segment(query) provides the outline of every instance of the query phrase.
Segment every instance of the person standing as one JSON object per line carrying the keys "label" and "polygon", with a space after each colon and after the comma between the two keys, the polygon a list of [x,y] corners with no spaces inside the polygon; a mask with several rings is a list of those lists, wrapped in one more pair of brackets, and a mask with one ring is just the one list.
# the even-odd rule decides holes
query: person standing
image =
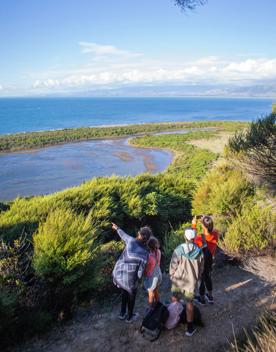
{"label": "person standing", "polygon": [[[219,235],[218,231],[214,229],[213,219],[209,216],[204,216],[200,219],[201,225],[202,223],[203,234],[198,234],[195,239],[195,243],[201,248],[203,247],[203,237],[205,237],[207,247],[203,248],[204,260],[204,269],[201,277],[201,281],[199,289],[199,296],[196,297],[196,302],[202,305],[206,305],[206,299],[209,304],[214,304],[213,291],[212,277],[211,276],[213,261],[218,243]],[[197,222],[197,217],[193,217],[192,226],[194,230],[196,230]]]}
{"label": "person standing", "polygon": [[184,230],[184,235],[186,242],[178,246],[174,251],[171,259],[169,272],[172,284],[172,295],[178,302],[182,297],[186,302],[187,327],[186,336],[191,336],[197,331],[193,324],[194,314],[194,310],[193,301],[198,282],[203,271],[203,265],[204,263],[202,249],[197,246],[194,242],[196,233],[191,227]]}
{"label": "person standing", "polygon": [[138,285],[138,280],[142,278],[148,260],[149,252],[147,247],[147,243],[152,234],[151,229],[147,226],[140,228],[135,238],[127,234],[114,223],[112,223],[112,229],[116,231],[125,244],[125,247],[114,267],[112,275],[114,284],[121,289],[122,298],[120,315],[117,317],[121,320],[125,320],[128,324],[134,321],[138,318],[138,313],[133,313]]}
{"label": "person standing", "polygon": [[144,282],[144,286],[148,293],[148,302],[151,309],[154,305],[154,304],[158,302],[159,296],[158,288],[161,283],[162,279],[162,273],[160,267],[161,256],[161,252],[159,248],[159,242],[155,237],[151,237],[148,242],[148,247],[150,251],[148,260],[144,275],[145,275]]}

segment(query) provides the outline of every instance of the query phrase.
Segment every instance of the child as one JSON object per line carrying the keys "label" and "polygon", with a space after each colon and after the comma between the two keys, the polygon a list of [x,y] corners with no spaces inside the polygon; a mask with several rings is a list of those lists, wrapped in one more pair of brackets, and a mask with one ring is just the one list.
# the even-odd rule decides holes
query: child
{"label": "child", "polygon": [[[203,230],[203,234],[196,235],[195,242],[198,246],[202,248],[203,244],[203,237],[205,236],[207,247],[203,249],[204,257],[204,270],[201,277],[201,281],[199,291],[200,296],[196,297],[196,301],[202,305],[206,305],[206,299],[209,304],[214,304],[214,300],[212,292],[213,287],[212,282],[211,275],[213,260],[217,246],[219,237],[218,231],[213,229],[213,219],[209,216],[203,216],[201,219],[202,228]],[[192,223],[192,227],[196,230],[197,219],[194,216]],[[207,288],[207,293],[205,293]]]}
{"label": "child", "polygon": [[158,288],[162,280],[162,275],[160,267],[161,256],[161,252],[159,248],[159,242],[155,237],[151,237],[148,243],[148,247],[150,251],[149,257],[145,271],[144,287],[148,292],[148,302],[150,307],[153,307],[154,303],[158,302]]}
{"label": "child", "polygon": [[125,243],[125,248],[120,257],[116,263],[112,274],[113,278],[114,284],[121,289],[122,297],[121,311],[118,317],[121,320],[125,320],[127,323],[131,323],[136,320],[138,314],[133,313],[138,285],[138,281],[142,276],[147,263],[149,254],[147,246],[147,242],[152,235],[151,229],[146,226],[139,229],[136,238],[130,236],[120,229],[116,224],[112,223],[112,229],[116,231],[120,237]]}
{"label": "child", "polygon": [[194,310],[193,301],[196,288],[199,280],[203,271],[203,255],[202,250],[194,243],[195,233],[194,229],[188,228],[184,232],[186,243],[181,244],[174,250],[170,265],[170,275],[172,283],[172,295],[178,300],[180,295],[182,295],[186,301],[187,328],[186,335],[191,336],[197,331],[193,324],[194,314]]}

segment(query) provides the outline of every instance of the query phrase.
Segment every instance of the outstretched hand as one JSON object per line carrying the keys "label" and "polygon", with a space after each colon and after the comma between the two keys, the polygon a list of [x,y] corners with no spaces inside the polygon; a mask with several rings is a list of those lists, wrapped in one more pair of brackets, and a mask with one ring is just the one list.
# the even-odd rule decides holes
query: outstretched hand
{"label": "outstretched hand", "polygon": [[119,227],[114,223],[110,223],[112,224],[112,229],[116,231],[117,231]]}
{"label": "outstretched hand", "polygon": [[192,225],[196,225],[197,223],[197,219],[195,215],[192,220]]}

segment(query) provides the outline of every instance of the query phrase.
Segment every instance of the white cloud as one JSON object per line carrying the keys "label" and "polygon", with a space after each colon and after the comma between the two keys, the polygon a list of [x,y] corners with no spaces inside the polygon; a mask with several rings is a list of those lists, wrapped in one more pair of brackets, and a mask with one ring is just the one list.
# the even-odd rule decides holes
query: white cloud
{"label": "white cloud", "polygon": [[112,45],[104,45],[83,41],[79,43],[81,48],[81,52],[88,55],[88,62],[71,69],[63,68],[60,71],[56,68],[51,69],[40,72],[34,72],[29,75],[33,82],[32,86],[32,90],[42,92],[50,92],[79,89],[91,89],[99,87],[117,88],[121,86],[151,84],[219,84],[226,84],[243,85],[262,83],[266,80],[276,80],[276,58],[272,59],[260,58],[251,58],[231,60],[215,56],[203,57],[193,61],[188,61],[184,58],[176,63],[161,59],[155,60],[149,59],[141,54],[125,50],[120,49]]}
{"label": "white cloud", "polygon": [[126,58],[141,56],[143,54],[131,52],[126,50],[123,50],[111,45],[102,45],[95,43],[94,43],[82,41],[78,43],[81,47],[81,52],[85,54],[92,54],[97,57],[105,57],[114,56]]}

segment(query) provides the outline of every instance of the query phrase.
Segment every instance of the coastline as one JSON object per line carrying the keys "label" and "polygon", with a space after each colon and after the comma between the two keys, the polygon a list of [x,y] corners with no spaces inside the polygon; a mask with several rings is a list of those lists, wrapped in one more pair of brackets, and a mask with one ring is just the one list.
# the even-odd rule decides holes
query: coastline
{"label": "coastline", "polygon": [[220,121],[208,121],[188,122],[190,121],[176,122],[148,123],[115,126],[117,127],[87,127],[67,129],[42,131],[43,132],[30,132],[5,135],[0,135],[0,155],[2,154],[39,149],[53,146],[92,140],[111,140],[130,137],[137,137],[162,132],[175,132],[184,129],[190,130],[194,128],[201,128],[229,130],[235,130],[239,127],[243,128],[247,126],[249,122],[238,121],[238,122],[218,120]]}

